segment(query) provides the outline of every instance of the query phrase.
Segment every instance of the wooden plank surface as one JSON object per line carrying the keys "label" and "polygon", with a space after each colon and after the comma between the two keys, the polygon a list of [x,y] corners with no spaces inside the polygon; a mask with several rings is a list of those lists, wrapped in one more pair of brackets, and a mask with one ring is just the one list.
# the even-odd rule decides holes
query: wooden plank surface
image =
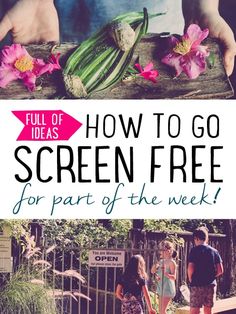
{"label": "wooden plank surface", "polygon": [[[236,297],[232,297],[230,298],[229,298],[218,300],[215,303],[215,305],[212,312],[213,313],[215,314],[220,313],[231,310],[235,310],[236,313]],[[180,308],[176,310],[176,314],[185,314],[189,313],[190,309],[189,306],[185,306],[185,307]]]}
{"label": "wooden plank surface", "polygon": [[[113,87],[109,90],[95,94],[90,98],[99,99],[192,99],[199,99],[228,98],[233,95],[233,90],[225,72],[219,47],[216,41],[208,39],[205,43],[215,55],[215,64],[213,68],[208,70],[198,78],[194,80],[190,80],[182,73],[178,78],[174,78],[174,73],[172,69],[160,62],[159,52],[163,50],[163,41],[165,40],[156,34],[149,34],[143,38],[135,50],[134,59],[139,57],[139,63],[144,66],[151,61],[154,63],[154,67],[158,69],[160,75],[158,79],[158,83],[153,83],[142,78],[137,78],[134,80],[121,82]],[[6,89],[0,89],[0,99],[42,99],[65,98],[69,98],[65,91],[61,72],[57,71],[50,76],[46,74],[37,80],[38,89],[34,93],[29,93],[22,83],[17,81],[13,83]],[[54,44],[45,44],[41,45],[30,45],[26,48],[32,56],[40,58],[48,58],[52,49]],[[72,43],[65,43],[53,48],[54,53],[61,52],[61,57],[60,63],[63,67],[68,56],[77,46]]]}

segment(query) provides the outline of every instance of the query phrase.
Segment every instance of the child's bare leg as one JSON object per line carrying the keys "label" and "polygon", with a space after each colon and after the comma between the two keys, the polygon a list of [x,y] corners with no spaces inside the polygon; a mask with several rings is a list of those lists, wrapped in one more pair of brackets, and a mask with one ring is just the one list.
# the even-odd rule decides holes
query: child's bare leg
{"label": "child's bare leg", "polygon": [[159,302],[159,310],[160,314],[166,314],[166,310],[169,303],[171,299],[172,298],[166,297],[160,297]]}
{"label": "child's bare leg", "polygon": [[212,309],[213,308],[209,307],[204,306],[204,314],[212,314]]}
{"label": "child's bare leg", "polygon": [[190,308],[190,314],[200,314],[200,308]]}

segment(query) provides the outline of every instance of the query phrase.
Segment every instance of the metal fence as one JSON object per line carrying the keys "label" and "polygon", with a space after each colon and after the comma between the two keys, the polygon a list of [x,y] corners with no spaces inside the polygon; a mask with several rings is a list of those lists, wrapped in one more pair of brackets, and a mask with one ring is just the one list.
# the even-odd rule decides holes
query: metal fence
{"label": "metal fence", "polygon": [[[135,254],[140,254],[144,257],[149,278],[151,279],[150,270],[152,266],[159,258],[159,243],[165,238],[170,235],[162,232],[143,232],[134,229],[130,233],[130,240],[123,244],[118,243],[114,239],[105,243],[91,243],[85,247],[78,246],[73,244],[61,246],[57,246],[53,251],[46,253],[48,248],[54,243],[50,240],[43,239],[42,248],[42,257],[52,264],[52,268],[62,272],[71,269],[77,270],[86,280],[85,284],[75,278],[58,276],[52,272],[49,277],[46,272],[43,273],[44,279],[49,282],[53,289],[59,289],[63,291],[77,291],[84,294],[92,299],[90,301],[79,297],[76,302],[72,297],[58,298],[58,308],[60,314],[115,314],[120,313],[120,301],[116,299],[114,294],[117,280],[121,275],[124,269],[122,268],[115,268],[89,267],[88,262],[88,254],[89,250],[107,249],[120,250],[125,250],[125,265],[129,261],[130,257]],[[176,301],[180,299],[179,287],[183,281],[186,281],[187,257],[192,246],[192,242],[191,233],[174,233],[175,238],[184,238],[184,245],[176,247],[179,258],[177,262],[178,266],[178,271],[176,283],[177,289]],[[227,255],[225,244],[226,239],[225,235],[215,235],[210,237],[210,243],[213,247],[217,248],[222,256],[224,261],[226,261]],[[14,268],[21,263],[21,252],[16,246],[13,260]],[[221,277],[219,284],[219,291],[223,293],[225,277]],[[149,279],[150,290],[153,282]]]}

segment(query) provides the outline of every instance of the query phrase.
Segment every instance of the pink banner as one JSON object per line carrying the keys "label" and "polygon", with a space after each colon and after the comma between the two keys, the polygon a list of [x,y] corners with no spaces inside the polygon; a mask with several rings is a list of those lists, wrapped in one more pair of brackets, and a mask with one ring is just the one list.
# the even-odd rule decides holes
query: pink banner
{"label": "pink banner", "polygon": [[29,110],[25,111],[11,111],[24,125],[24,127],[17,139],[17,141],[50,141],[69,140],[72,135],[82,126],[82,123],[78,121],[71,116],[61,110]]}

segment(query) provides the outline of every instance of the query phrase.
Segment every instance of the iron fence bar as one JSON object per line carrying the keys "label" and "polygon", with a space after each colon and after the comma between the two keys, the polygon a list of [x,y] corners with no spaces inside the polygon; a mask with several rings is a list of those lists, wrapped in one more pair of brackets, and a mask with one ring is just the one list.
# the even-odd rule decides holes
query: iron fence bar
{"label": "iron fence bar", "polygon": [[[105,267],[105,280],[104,291],[105,289],[104,298],[104,314],[107,314],[107,287],[108,281],[107,283],[108,279],[108,267]],[[108,249],[109,245],[108,246],[108,241],[106,244],[106,249]]]}
{"label": "iron fence bar", "polygon": [[[56,252],[54,249],[53,254],[53,259],[52,266],[55,271],[56,256]],[[53,271],[52,276],[52,287],[53,285],[52,289],[53,287],[53,293],[55,289],[55,274]]]}
{"label": "iron fence bar", "polygon": [[[63,295],[64,289],[64,278],[65,277],[61,276],[61,284],[62,292],[61,309],[61,313],[63,314],[64,312],[64,299]],[[65,270],[65,250],[63,250],[62,255],[62,272],[66,271]]]}
{"label": "iron fence bar", "polygon": [[[150,267],[151,261],[150,263],[151,256],[150,255],[152,254],[146,254],[145,259],[146,257],[147,262],[146,263],[146,268],[148,275],[150,275],[150,271],[151,265]],[[150,250],[151,250],[151,243],[148,243],[147,245]]]}
{"label": "iron fence bar", "polygon": [[[114,268],[113,273],[114,278],[113,283],[113,312],[111,313],[115,314],[116,304],[116,297],[115,292],[116,288],[117,274],[117,268]],[[117,241],[116,242],[115,249],[117,249],[118,248]],[[123,244],[122,249],[124,249],[124,245]]]}
{"label": "iron fence bar", "polygon": [[107,314],[107,284],[108,274],[107,276],[108,272],[108,268],[106,266],[105,271],[105,283],[104,290],[105,288],[104,299],[104,314]]}
{"label": "iron fence bar", "polygon": [[96,309],[96,314],[98,314],[98,299],[99,293],[98,295],[99,280],[99,267],[96,267],[96,305],[95,305],[96,307],[95,311]]}
{"label": "iron fence bar", "polygon": [[[78,261],[79,263],[79,272],[81,275],[81,268],[82,270],[81,263],[81,249],[83,248],[78,248],[80,249],[79,251],[79,255],[78,253],[79,257]],[[78,303],[78,314],[81,314],[81,298],[79,298]],[[79,281],[79,285],[78,290],[79,288],[79,293],[81,293],[81,281]]]}
{"label": "iron fence bar", "polygon": [[[73,252],[71,248],[70,257],[70,269],[71,269],[75,268],[73,266]],[[73,277],[70,277],[70,291],[72,294],[73,288]],[[72,298],[70,295],[70,304],[69,306],[70,310],[70,314],[74,314],[72,312]]]}
{"label": "iron fence bar", "polygon": [[[89,288],[90,286],[90,267],[88,267],[88,283],[87,288],[88,286],[87,291],[87,295],[89,298],[90,294]],[[87,300],[87,314],[89,314],[89,307],[90,303],[89,302],[91,301]]]}
{"label": "iron fence bar", "polygon": [[[46,271],[43,271],[43,270],[45,266],[46,265],[41,264],[42,275],[42,279],[45,283],[45,285],[47,284]],[[45,248],[42,250],[42,256],[41,254],[42,260],[47,260],[47,256]],[[37,233],[37,228],[36,231]]]}
{"label": "iron fence bar", "polygon": [[[88,271],[87,286],[87,295],[89,298],[90,294],[90,289],[89,291],[90,283],[90,266],[88,266]],[[89,302],[91,301],[87,300],[87,314],[91,314],[89,313],[89,309],[90,303]],[[91,243],[89,246],[89,251],[91,248]]]}
{"label": "iron fence bar", "polygon": [[[73,244],[70,248],[66,248],[62,245],[57,246],[56,252],[54,251],[50,254],[46,254],[46,249],[49,243],[44,244],[44,256],[53,266],[53,270],[57,267],[58,270],[65,271],[65,262],[67,267],[69,261],[71,268],[74,268],[77,261],[77,259],[73,258],[71,250],[74,250],[74,254],[78,257],[78,266],[80,274],[87,276],[88,286],[86,287],[83,286],[80,281],[78,283],[71,279],[65,282],[70,284],[70,291],[72,291],[75,283],[79,290],[79,292],[87,292],[88,296],[91,295],[93,299],[91,303],[80,298],[78,298],[78,309],[77,314],[112,314],[116,314],[118,302],[114,294],[119,270],[116,267],[113,272],[111,269],[101,270],[98,266],[92,273],[90,266],[85,270],[84,266],[81,262],[81,257],[84,252],[88,252],[89,249],[98,249],[99,246],[95,247],[95,244],[79,247]],[[147,264],[147,271],[150,272],[152,264],[158,258],[158,244],[162,238],[159,234],[155,241],[155,245],[151,246],[151,240],[147,237],[145,242],[139,246],[133,241],[127,241],[122,247],[125,251],[126,264],[132,254],[143,254]],[[190,236],[186,237],[184,234],[185,242],[184,247],[178,247],[179,255],[180,259],[177,274],[176,285],[177,289],[187,277],[187,257],[193,244]],[[225,255],[224,244],[226,239],[224,235],[220,237],[211,237],[211,244],[221,252],[221,255]],[[64,277],[56,279],[56,276],[53,272],[52,277],[53,292],[57,288],[61,288],[63,292],[65,288]],[[65,304],[69,299],[64,300],[62,291],[62,298],[58,300],[58,305],[59,313],[64,314]],[[18,250],[19,257],[15,254],[13,254],[14,260],[21,266],[23,262],[27,267],[27,260],[22,261],[22,256]],[[73,312],[74,308],[74,303],[72,298],[70,297],[69,310]],[[104,279],[105,283],[104,290],[100,289],[100,284]],[[114,250],[121,249],[121,244],[114,245]],[[45,281],[49,282],[49,277],[44,273]],[[70,261],[66,260],[66,256],[70,256]],[[104,304],[99,303],[100,299],[104,301]],[[59,257],[59,266],[57,263],[57,257]],[[68,302],[66,305],[66,310],[68,310]],[[225,277],[220,281],[225,282]],[[101,313],[103,308],[104,305],[104,313]],[[29,271],[30,263],[27,271]],[[113,288],[113,292],[109,291]]]}

